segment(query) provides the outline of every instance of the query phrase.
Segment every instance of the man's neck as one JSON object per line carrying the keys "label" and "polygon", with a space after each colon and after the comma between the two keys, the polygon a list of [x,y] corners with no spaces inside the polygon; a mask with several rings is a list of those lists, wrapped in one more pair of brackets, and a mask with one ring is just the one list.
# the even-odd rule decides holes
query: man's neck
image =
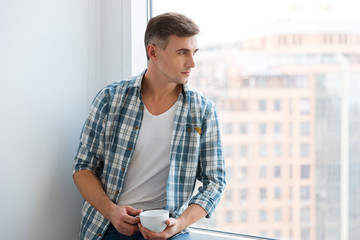
{"label": "man's neck", "polygon": [[144,76],[142,83],[141,92],[144,103],[151,114],[158,115],[164,113],[174,105],[177,100],[179,95],[182,88],[182,85],[177,84],[163,81],[155,75],[147,71]]}

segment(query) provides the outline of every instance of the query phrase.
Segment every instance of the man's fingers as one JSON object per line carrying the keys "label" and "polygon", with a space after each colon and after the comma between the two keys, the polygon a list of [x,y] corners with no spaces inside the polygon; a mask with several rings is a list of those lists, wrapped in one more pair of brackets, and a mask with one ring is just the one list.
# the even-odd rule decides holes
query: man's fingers
{"label": "man's fingers", "polygon": [[142,212],[144,210],[140,209],[136,209],[130,206],[126,206],[127,213],[130,215],[136,216]]}
{"label": "man's fingers", "polygon": [[169,218],[166,222],[167,226],[170,227],[174,225],[175,225],[177,220],[173,218]]}

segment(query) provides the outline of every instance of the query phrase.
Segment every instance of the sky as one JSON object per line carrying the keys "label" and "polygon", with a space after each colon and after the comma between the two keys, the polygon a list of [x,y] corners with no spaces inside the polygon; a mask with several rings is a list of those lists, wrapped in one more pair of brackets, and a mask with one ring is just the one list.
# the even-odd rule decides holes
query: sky
{"label": "sky", "polygon": [[301,23],[309,27],[315,27],[314,22],[331,21],[344,21],[360,24],[360,15],[358,12],[360,5],[360,0],[246,0],[153,0],[153,15],[157,15],[164,12],[173,11],[184,13],[191,18],[200,26],[201,32],[199,36],[199,42],[205,43],[210,42],[225,42],[243,40],[271,30],[270,25],[274,22],[289,21]]}

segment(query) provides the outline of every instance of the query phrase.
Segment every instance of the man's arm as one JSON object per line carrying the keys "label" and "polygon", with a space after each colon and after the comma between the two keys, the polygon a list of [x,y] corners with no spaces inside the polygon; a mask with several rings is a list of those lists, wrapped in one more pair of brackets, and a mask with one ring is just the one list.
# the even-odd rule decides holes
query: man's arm
{"label": "man's arm", "polygon": [[171,218],[167,220],[167,227],[164,231],[160,233],[156,233],[152,232],[145,228],[139,222],[139,228],[143,235],[145,239],[168,239],[173,236],[181,232],[194,223],[203,218],[207,215],[207,212],[200,206],[196,204],[192,204],[188,206],[188,207],[177,219]]}
{"label": "man's arm", "polygon": [[124,234],[130,236],[137,232],[139,230],[137,225],[135,225],[139,223],[139,218],[133,217],[139,214],[142,210],[135,209],[130,206],[119,206],[113,203],[106,194],[99,179],[95,175],[92,171],[88,170],[80,170],[73,175],[75,183],[83,197],[87,201],[101,213],[104,217],[110,221],[119,232]]}

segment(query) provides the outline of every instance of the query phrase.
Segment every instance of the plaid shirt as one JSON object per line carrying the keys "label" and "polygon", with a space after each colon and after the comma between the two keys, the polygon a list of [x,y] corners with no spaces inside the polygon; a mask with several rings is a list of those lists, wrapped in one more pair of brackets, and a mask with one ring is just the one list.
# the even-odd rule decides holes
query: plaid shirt
{"label": "plaid shirt", "polygon": [[[178,105],[175,115],[171,144],[170,163],[169,175],[166,187],[167,197],[167,208],[174,217],[178,217],[186,208],[190,204],[197,204],[204,208],[210,217],[219,201],[225,188],[225,169],[218,120],[214,104],[186,84],[177,101]],[[142,121],[144,106],[141,95],[141,82],[145,71],[138,76],[124,81],[111,84],[100,91],[92,103],[89,114],[81,133],[80,144],[73,167],[73,173],[82,170],[91,170],[100,180],[107,195],[114,203],[118,202],[122,189],[127,171],[135,148]],[[83,206],[80,233],[80,239],[100,239],[106,230],[109,223],[95,208],[86,201]],[[202,184],[197,193],[193,194],[197,178]]]}

